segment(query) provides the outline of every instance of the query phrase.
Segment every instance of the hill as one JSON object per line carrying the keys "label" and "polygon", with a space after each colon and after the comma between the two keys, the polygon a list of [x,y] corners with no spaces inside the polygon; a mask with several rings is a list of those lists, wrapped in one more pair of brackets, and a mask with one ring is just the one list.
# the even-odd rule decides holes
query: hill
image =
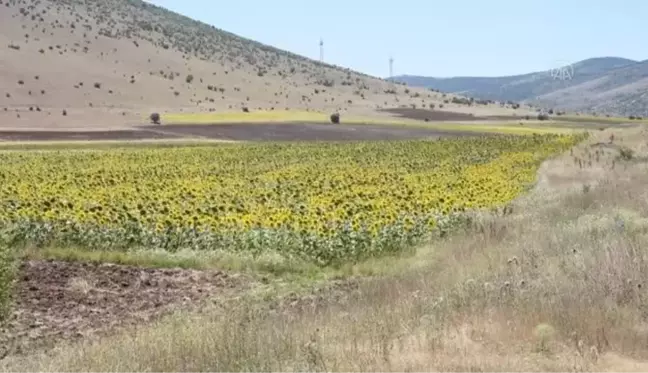
{"label": "hill", "polygon": [[460,94],[482,99],[522,102],[535,105],[573,111],[594,111],[600,113],[628,115],[648,115],[648,61],[638,61],[615,57],[601,57],[580,61],[565,69],[571,76],[564,79],[554,76],[551,71],[535,72],[521,75],[498,77],[468,77],[434,78],[415,76],[400,76],[392,79],[414,86],[431,88],[442,91]]}
{"label": "hill", "polygon": [[[311,110],[378,115],[375,109],[388,107],[439,105],[447,97],[424,89],[408,88],[347,69],[322,63],[238,36],[139,0],[82,1],[76,0],[0,0],[0,87],[0,122],[5,127],[56,127],[85,126],[105,127],[136,123],[151,112],[199,112],[237,110],[247,107],[251,110]],[[480,107],[498,114],[499,107]],[[445,108],[450,110],[461,105],[450,104]]]}

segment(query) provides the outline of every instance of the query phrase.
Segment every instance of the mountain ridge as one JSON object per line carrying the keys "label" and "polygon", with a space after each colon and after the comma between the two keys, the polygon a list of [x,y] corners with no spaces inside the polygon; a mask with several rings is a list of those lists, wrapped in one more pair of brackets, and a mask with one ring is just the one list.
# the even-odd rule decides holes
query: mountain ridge
{"label": "mountain ridge", "polygon": [[572,111],[594,111],[599,113],[623,115],[646,115],[648,111],[648,60],[641,61],[620,57],[605,56],[585,59],[564,67],[562,71],[567,73],[564,77],[552,76],[552,71],[532,72],[525,74],[495,77],[484,77],[464,76],[445,78],[440,78],[411,75],[402,75],[391,78],[391,80],[405,83],[411,86],[430,88],[444,92],[464,95],[482,99],[501,101],[514,101],[539,106]]}

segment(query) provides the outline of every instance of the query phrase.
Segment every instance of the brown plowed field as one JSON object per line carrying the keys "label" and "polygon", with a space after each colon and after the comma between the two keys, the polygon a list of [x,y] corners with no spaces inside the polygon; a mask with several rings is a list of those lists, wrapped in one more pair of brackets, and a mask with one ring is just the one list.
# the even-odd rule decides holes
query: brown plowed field
{"label": "brown plowed field", "polygon": [[381,111],[396,115],[407,119],[435,121],[473,121],[496,120],[518,120],[523,117],[507,116],[477,116],[470,114],[439,110],[434,110],[410,108],[391,108],[389,109],[382,109]]}
{"label": "brown plowed field", "polygon": [[113,130],[109,131],[86,131],[82,132],[72,131],[0,131],[0,142],[5,141],[87,141],[110,140],[137,140],[160,139],[166,139],[177,138],[178,136],[158,132],[139,130]]}
{"label": "brown plowed field", "polygon": [[399,126],[377,125],[348,125],[312,124],[229,124],[207,125],[166,125],[161,127],[165,133],[173,133],[186,136],[198,136],[213,139],[218,139],[242,141],[293,141],[297,140],[312,141],[379,140],[427,138],[434,138],[450,136],[462,136],[467,134],[459,132],[444,132],[433,129]]}
{"label": "brown plowed field", "polygon": [[239,275],[232,275],[219,271],[203,271],[179,269],[155,269],[109,264],[52,261],[27,261],[21,265],[16,294],[16,310],[6,333],[0,335],[0,357],[7,351],[11,354],[26,352],[35,348],[47,347],[56,342],[90,337],[107,332],[113,329],[145,322],[180,308],[189,309],[199,305],[208,298],[221,297],[244,291],[252,282]]}
{"label": "brown plowed field", "polygon": [[196,138],[242,141],[322,141],[387,140],[448,137],[455,136],[474,136],[474,133],[446,131],[441,131],[429,128],[381,125],[361,125],[299,124],[263,123],[265,124],[226,124],[204,125],[166,125],[158,126],[148,125],[132,130],[97,131],[76,132],[66,131],[0,131],[0,141],[79,141],[171,139]]}

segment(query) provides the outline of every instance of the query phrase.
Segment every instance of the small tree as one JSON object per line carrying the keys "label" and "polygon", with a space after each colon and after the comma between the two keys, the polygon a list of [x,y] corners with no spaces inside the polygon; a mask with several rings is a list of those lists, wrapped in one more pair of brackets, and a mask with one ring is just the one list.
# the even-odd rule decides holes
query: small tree
{"label": "small tree", "polygon": [[340,122],[340,115],[339,113],[335,113],[330,116],[330,121],[334,124],[339,124]]}
{"label": "small tree", "polygon": [[193,81],[194,77],[192,74],[189,74],[186,78],[186,83],[190,84]]}
{"label": "small tree", "polygon": [[160,115],[157,113],[153,113],[150,115],[150,119],[153,124],[159,125],[160,123]]}

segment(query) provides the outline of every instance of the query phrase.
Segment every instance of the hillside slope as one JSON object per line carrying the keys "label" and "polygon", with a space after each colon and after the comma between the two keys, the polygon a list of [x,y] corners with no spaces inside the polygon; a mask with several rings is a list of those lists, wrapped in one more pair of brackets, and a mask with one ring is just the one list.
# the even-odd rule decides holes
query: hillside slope
{"label": "hillside slope", "polygon": [[472,77],[433,78],[414,76],[400,76],[393,79],[415,86],[432,88],[445,92],[457,93],[483,99],[523,102],[541,106],[567,110],[588,111],[626,115],[645,115],[648,110],[648,102],[646,98],[648,91],[648,61],[641,62],[617,57],[602,57],[584,60],[576,63],[568,70],[574,72],[571,79],[556,79],[550,71],[536,72],[520,75],[488,78]]}
{"label": "hillside slope", "polygon": [[[411,89],[339,67],[327,65],[240,37],[139,0],[84,1],[80,0],[0,0],[0,116],[1,126],[26,127],[61,127],[75,125],[104,127],[117,124],[138,123],[150,112],[205,111],[241,110],[242,106],[254,110],[314,110],[330,112],[374,113],[376,108],[437,104],[445,99],[441,94],[422,89]],[[492,106],[493,114],[502,109]]]}

